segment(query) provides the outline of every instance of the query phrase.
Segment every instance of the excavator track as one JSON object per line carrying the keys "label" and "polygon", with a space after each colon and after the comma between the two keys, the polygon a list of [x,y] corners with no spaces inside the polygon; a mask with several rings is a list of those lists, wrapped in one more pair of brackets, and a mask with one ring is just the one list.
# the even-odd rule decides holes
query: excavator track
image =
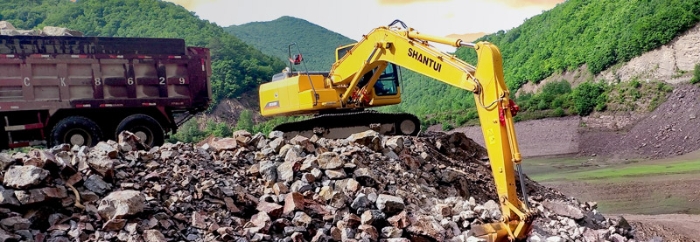
{"label": "excavator track", "polygon": [[306,120],[281,124],[272,129],[284,132],[284,137],[290,139],[298,135],[304,136],[309,138],[315,135],[326,138],[335,139],[346,138],[352,134],[366,131],[371,129],[385,135],[417,135],[420,130],[420,120],[414,115],[406,113],[381,113],[373,110],[365,111],[327,114],[323,114]]}

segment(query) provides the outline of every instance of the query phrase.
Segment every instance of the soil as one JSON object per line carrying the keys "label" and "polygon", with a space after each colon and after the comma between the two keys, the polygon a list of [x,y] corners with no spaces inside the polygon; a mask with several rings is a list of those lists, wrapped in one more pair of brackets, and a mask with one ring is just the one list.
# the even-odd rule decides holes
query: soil
{"label": "soil", "polygon": [[[542,120],[532,120],[515,123],[515,129],[521,153],[523,157],[529,157],[559,155],[578,153],[579,151],[580,135],[577,129],[581,121],[580,117],[574,116],[569,117],[553,118]],[[477,126],[470,126],[466,127],[460,127],[448,132],[462,132],[484,147],[484,139],[481,127]],[[440,130],[440,124],[427,129],[430,131]]]}
{"label": "soil", "polygon": [[[251,110],[253,120],[256,124],[265,120],[265,118],[260,115],[258,103],[258,95],[256,91],[254,92],[250,92],[243,94],[239,98],[227,99],[223,99],[215,106],[210,114],[205,114],[202,118],[206,120],[212,120],[218,122],[225,122],[230,125],[235,126],[241,114],[245,110]],[[207,122],[198,122],[205,125]]]}
{"label": "soil", "polygon": [[540,182],[541,184],[559,191],[569,196],[574,196],[583,201],[598,201],[601,205],[598,209],[604,213],[635,213],[651,215],[669,213],[689,214],[700,213],[700,191],[696,188],[700,187],[700,178],[695,174],[682,175],[678,174],[669,174],[639,178],[609,181],[601,180],[590,181]]}
{"label": "soil", "polygon": [[696,106],[700,105],[700,87],[688,84],[680,84],[674,86],[674,91],[662,105],[635,124],[627,131],[610,132],[602,130],[584,130],[590,132],[582,132],[580,146],[582,154],[600,154],[622,158],[638,157],[655,159],[685,154],[700,149],[700,126],[696,119],[700,114],[700,110]]}
{"label": "soil", "polygon": [[663,241],[675,241],[686,242],[697,241],[700,231],[699,223],[700,225],[700,215],[676,214],[652,215],[633,215],[627,214],[622,216],[636,229],[636,239],[639,241],[662,241],[657,239],[663,239]]}
{"label": "soil", "polygon": [[[621,160],[639,158],[657,159],[685,154],[700,149],[700,126],[697,119],[700,115],[700,109],[694,106],[700,106],[700,88],[694,85],[686,84],[677,84],[667,100],[654,111],[646,114],[635,114],[635,118],[612,118],[606,114],[596,114],[585,119],[576,116],[524,121],[515,124],[516,133],[523,157],[533,157],[572,154],[584,156],[601,156],[616,160]],[[480,144],[484,145],[481,128],[477,126],[457,128],[449,132],[462,132]],[[617,122],[621,119],[630,124],[620,129],[609,129],[599,124],[606,123],[608,118]],[[441,126],[437,125],[428,128],[429,131],[439,130]],[[588,127],[587,123],[596,124]]]}

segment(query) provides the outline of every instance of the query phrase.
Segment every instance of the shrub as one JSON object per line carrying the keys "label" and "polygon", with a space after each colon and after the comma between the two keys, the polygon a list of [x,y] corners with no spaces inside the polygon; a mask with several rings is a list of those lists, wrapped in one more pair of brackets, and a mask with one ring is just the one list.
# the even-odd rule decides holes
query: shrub
{"label": "shrub", "polygon": [[477,119],[479,118],[478,115],[478,111],[475,109],[471,109],[467,112],[466,116],[467,120]]}
{"label": "shrub", "polygon": [[549,108],[548,102],[544,99],[541,99],[537,105],[536,109],[539,110],[545,110]]}
{"label": "shrub", "polygon": [[593,110],[597,110],[601,111],[605,109],[607,100],[607,95],[604,95],[605,87],[603,83],[584,82],[575,89],[573,91],[574,110],[581,116],[585,116],[590,114]]}
{"label": "shrub", "polygon": [[698,64],[696,64],[694,68],[694,72],[693,76],[690,81],[693,84],[700,83],[700,63]]}
{"label": "shrub", "polygon": [[631,86],[636,89],[637,88],[641,87],[641,83],[638,81],[640,80],[634,79],[631,81],[630,82],[630,86]]}
{"label": "shrub", "polygon": [[548,83],[543,86],[542,93],[545,94],[553,96],[557,96],[561,94],[566,94],[571,92],[571,86],[569,82],[565,80],[561,80],[557,82],[552,82]]}
{"label": "shrub", "polygon": [[554,110],[553,115],[557,117],[562,117],[566,115],[566,114],[562,108],[560,107],[558,107]]}
{"label": "shrub", "polygon": [[459,126],[463,126],[468,120],[467,116],[463,115],[464,116],[458,116],[455,118],[456,122],[457,125]]}

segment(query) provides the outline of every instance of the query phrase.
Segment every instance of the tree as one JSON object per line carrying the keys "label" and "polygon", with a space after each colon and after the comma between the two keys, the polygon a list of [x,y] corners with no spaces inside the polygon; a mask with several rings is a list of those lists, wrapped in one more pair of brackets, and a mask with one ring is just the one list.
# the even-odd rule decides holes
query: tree
{"label": "tree", "polygon": [[577,87],[573,92],[574,110],[581,116],[586,116],[590,114],[597,106],[601,109],[604,108],[605,102],[607,101],[604,97],[605,88],[605,84],[601,83],[584,82]]}
{"label": "tree", "polygon": [[253,131],[254,122],[253,121],[253,116],[252,111],[248,110],[243,110],[240,114],[235,129],[238,130],[245,130],[251,132]]}

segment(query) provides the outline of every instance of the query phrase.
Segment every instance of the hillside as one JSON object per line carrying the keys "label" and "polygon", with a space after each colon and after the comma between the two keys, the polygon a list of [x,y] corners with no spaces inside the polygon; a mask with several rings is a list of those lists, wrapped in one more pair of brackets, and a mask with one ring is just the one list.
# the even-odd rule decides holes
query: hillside
{"label": "hillside", "polygon": [[[590,72],[596,74],[617,63],[624,62],[664,44],[693,26],[700,20],[700,0],[629,1],[625,0],[615,0],[609,1],[569,0],[550,10],[526,20],[522,25],[507,31],[502,31],[477,39],[494,43],[501,49],[504,59],[504,72],[511,87],[517,88],[528,81],[537,82],[556,72],[575,69],[585,64]],[[471,61],[476,60],[474,52],[463,48],[456,52],[460,58]]]}
{"label": "hillside", "polygon": [[[296,47],[292,47],[292,56],[300,51],[303,55],[306,66],[310,71],[328,71],[335,60],[335,49],[340,46],[350,44],[356,41],[344,36],[302,19],[286,16],[271,21],[265,22],[256,22],[239,25],[234,25],[224,28],[226,32],[230,33],[238,38],[260,50],[265,54],[277,57],[283,60],[287,60],[289,55],[289,45],[296,42]],[[297,69],[303,70],[304,66],[298,66]]]}
{"label": "hillside", "polygon": [[[653,1],[594,1],[570,0],[525,21],[522,25],[512,29],[484,36],[476,41],[488,41],[498,45],[503,55],[505,79],[512,91],[516,91],[527,82],[538,82],[550,76],[559,77],[556,81],[595,75],[608,68],[631,59],[666,43],[698,23],[700,14],[700,0],[683,1],[677,0]],[[433,81],[415,73],[407,72],[404,76],[404,104],[385,110],[394,111],[405,111],[419,114],[429,124],[442,123],[452,127],[470,123],[475,117],[473,97],[465,92],[439,82]],[[588,107],[576,107],[576,103],[589,105],[600,110],[605,110],[607,98],[604,94],[614,92],[617,87],[586,85],[598,90],[595,95],[602,96],[599,100],[581,99],[577,101],[573,94],[578,85],[570,85],[567,91],[550,95],[531,94],[517,101],[526,113],[523,117],[534,117],[568,115],[577,114],[584,116],[593,111]],[[458,57],[476,65],[476,54],[472,49],[459,48],[456,53]],[[568,71],[581,70],[571,77],[556,75]],[[653,100],[658,93],[651,93],[646,99]]]}
{"label": "hillside", "polygon": [[224,98],[234,98],[250,90],[255,90],[258,84],[266,80],[285,65],[279,60],[266,55],[251,46],[228,34],[219,26],[199,18],[184,8],[171,3],[154,0],[81,0],[74,3],[68,0],[12,0],[0,2],[0,19],[10,21],[15,27],[25,29],[39,28],[47,25],[65,27],[81,31],[87,36],[183,38],[188,45],[209,47],[212,51],[213,63],[213,77],[212,77],[214,97],[217,101]]}
{"label": "hillside", "polygon": [[[700,22],[693,27],[663,46],[634,58],[627,62],[618,64],[601,72],[597,75],[574,77],[581,73],[580,69],[555,75],[544,80],[538,85],[528,83],[522,87],[530,92],[540,92],[562,79],[573,79],[575,83],[586,83],[580,79],[592,78],[604,83],[611,83],[616,89],[609,101],[607,110],[582,117],[567,117],[525,121],[516,123],[515,127],[520,141],[523,156],[532,157],[573,154],[620,159],[650,159],[666,158],[689,153],[700,149],[700,138],[696,136],[698,126],[695,120],[700,114],[696,106],[700,100],[700,86],[688,83],[690,79],[700,75],[694,73],[693,68],[699,63],[700,49],[697,45],[700,41]],[[647,83],[656,83],[652,88],[664,87],[671,91],[664,94],[663,100],[658,100],[658,107],[652,110],[648,109],[625,111],[616,105],[619,100],[634,100],[634,95],[620,95],[620,90],[629,89],[635,82],[640,84],[635,90],[642,92]],[[463,132],[480,144],[484,144],[481,128],[476,126],[454,128],[451,132]],[[434,125],[428,130],[440,130],[439,125]],[[628,80],[617,83],[615,79]]]}

